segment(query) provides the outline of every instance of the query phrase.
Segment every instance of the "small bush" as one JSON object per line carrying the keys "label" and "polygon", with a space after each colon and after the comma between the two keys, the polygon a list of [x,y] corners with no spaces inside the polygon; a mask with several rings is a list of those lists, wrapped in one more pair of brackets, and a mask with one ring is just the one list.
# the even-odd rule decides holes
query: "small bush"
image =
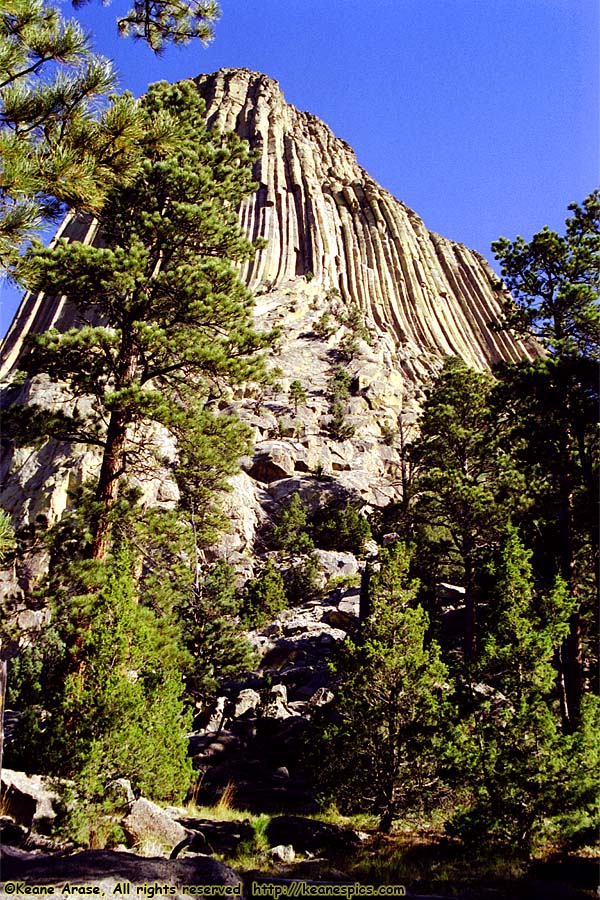
{"label": "small bush", "polygon": [[363,553],[366,541],[371,538],[371,532],[370,525],[357,509],[348,502],[345,507],[341,507],[333,498],[317,512],[313,525],[315,538],[317,545],[325,549],[348,551],[359,555]]}
{"label": "small bush", "polygon": [[314,548],[314,543],[307,532],[308,520],[308,510],[300,498],[299,493],[295,492],[288,503],[280,513],[278,525],[274,528],[273,539],[276,548],[288,553],[295,553],[299,554],[309,552]]}
{"label": "small bush", "polygon": [[325,311],[315,324],[313,330],[318,337],[323,340],[327,340],[336,330],[336,326],[329,312]]}
{"label": "small bush", "polygon": [[327,591],[342,590],[355,587],[359,587],[361,582],[361,576],[359,572],[355,574],[337,575],[330,578],[327,583]]}
{"label": "small bush", "polygon": [[328,390],[328,394],[331,402],[344,401],[350,396],[350,387],[352,380],[350,375],[345,368],[339,366],[334,371],[329,383]]}
{"label": "small bush", "polygon": [[331,413],[331,417],[327,423],[327,429],[328,433],[334,440],[341,441],[349,439],[353,437],[355,433],[355,427],[347,421],[347,416],[344,404],[339,401],[335,401],[330,408]]}
{"label": "small bush", "polygon": [[286,578],[286,590],[289,601],[292,605],[322,596],[324,588],[322,571],[319,558],[315,553],[297,562],[288,570]]}
{"label": "small bush", "polygon": [[256,577],[248,581],[244,588],[242,595],[242,603],[241,618],[246,625],[252,627],[261,627],[274,619],[279,612],[289,606],[283,578],[270,559],[262,572]]}

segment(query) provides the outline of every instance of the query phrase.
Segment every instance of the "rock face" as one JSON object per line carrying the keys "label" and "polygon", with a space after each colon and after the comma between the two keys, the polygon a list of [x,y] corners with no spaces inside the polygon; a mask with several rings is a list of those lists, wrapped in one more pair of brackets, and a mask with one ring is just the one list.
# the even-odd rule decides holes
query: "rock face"
{"label": "rock face", "polygon": [[[358,164],[353,150],[319,119],[286,103],[278,84],[269,77],[243,69],[223,69],[212,75],[201,75],[195,80],[207,106],[208,125],[235,131],[261,153],[254,171],[260,189],[244,202],[240,214],[242,224],[251,238],[266,238],[267,244],[246,267],[244,275],[252,290],[269,283],[274,289],[299,276],[313,276],[319,284],[339,289],[344,302],[354,301],[380,331],[393,336],[405,367],[414,376],[428,373],[427,358],[456,354],[475,367],[526,355],[527,349],[509,337],[492,333],[487,324],[499,314],[498,297],[490,285],[495,276],[479,254],[429,231],[418,215],[379,186]],[[72,326],[75,316],[62,301],[38,295],[28,297],[19,311],[4,346],[4,372],[15,364],[25,333]],[[96,224],[67,217],[58,234],[88,243],[96,240]]]}
{"label": "rock face", "polygon": [[226,69],[197,78],[198,88],[207,105],[207,121],[223,130],[234,130],[262,153],[254,175],[261,185],[255,195],[244,202],[240,218],[250,236],[267,238],[267,247],[248,265],[245,275],[253,290],[268,282],[277,287],[294,278],[311,273],[318,282],[340,290],[344,302],[354,301],[379,330],[393,336],[410,371],[422,375],[427,371],[422,356],[458,355],[477,368],[506,358],[517,359],[525,351],[506,336],[493,334],[487,325],[499,312],[498,300],[489,284],[494,275],[480,255],[429,231],[418,216],[381,187],[357,164],[354,151],[319,119],[286,103],[277,83],[268,77],[245,70]]}
{"label": "rock face", "polygon": [[[271,364],[280,370],[279,383],[265,396],[231,395],[227,403],[252,426],[256,443],[253,457],[243,461],[243,471],[233,479],[234,492],[227,501],[232,527],[217,552],[233,560],[242,572],[253,549],[256,535],[281,504],[297,489],[307,502],[325,493],[379,507],[400,495],[401,469],[396,434],[415,423],[421,386],[448,354],[458,355],[475,368],[537,354],[535,349],[487,327],[499,315],[501,297],[492,287],[493,273],[479,254],[428,231],[418,216],[376,183],[357,163],[353,150],[318,119],[287,104],[275,80],[246,70],[227,69],[197,78],[198,89],[206,103],[208,125],[235,130],[259,152],[254,174],[260,189],[241,206],[240,219],[250,238],[265,238],[266,245],[242,271],[255,296],[258,327],[280,326],[283,339],[271,353]],[[68,501],[68,490],[98,469],[98,453],[49,442],[40,452],[7,450],[0,466],[0,505],[14,513],[17,525],[28,527],[59,519]],[[2,347],[2,373],[10,381],[27,335],[54,327],[68,329],[76,324],[75,312],[63,298],[26,295]],[[17,400],[52,406],[62,401],[58,388],[39,376],[22,388]],[[175,486],[161,473],[142,485],[147,502],[170,505],[178,498]],[[95,223],[67,216],[58,235],[89,243],[98,239]],[[331,380],[341,365],[349,379],[341,421],[332,414]],[[31,573],[20,573],[20,584],[26,589],[44,560],[33,560]],[[293,403],[289,390],[299,380],[306,393],[306,401]]]}

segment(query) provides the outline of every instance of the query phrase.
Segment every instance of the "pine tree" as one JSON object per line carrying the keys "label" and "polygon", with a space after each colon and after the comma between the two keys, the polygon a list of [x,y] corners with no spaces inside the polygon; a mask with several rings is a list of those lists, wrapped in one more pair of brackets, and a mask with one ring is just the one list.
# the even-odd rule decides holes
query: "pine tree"
{"label": "pine tree", "polygon": [[490,557],[499,545],[503,531],[512,513],[526,501],[525,481],[516,468],[501,416],[491,405],[491,395],[495,382],[491,374],[474,372],[458,359],[449,359],[431,388],[419,422],[420,435],[409,450],[416,469],[414,513],[420,523],[426,523],[423,540],[425,545],[437,542],[437,566],[444,565],[461,580],[465,590],[464,656],[467,662],[474,660],[477,654],[480,578]]}
{"label": "pine tree", "polygon": [[[62,217],[67,207],[82,212],[97,213],[110,186],[127,179],[140,163],[140,141],[143,137],[137,101],[127,94],[121,97],[109,96],[117,81],[110,62],[92,51],[90,39],[75,20],[65,20],[57,8],[41,0],[6,0],[0,15],[0,267],[15,273],[20,253],[43,223]],[[213,37],[213,27],[220,14],[215,0],[136,0],[130,10],[118,20],[119,33],[143,40],[158,54],[169,44],[183,44],[197,38],[206,43]],[[76,9],[88,0],[72,0]]]}
{"label": "pine tree", "polygon": [[314,543],[308,532],[308,511],[298,492],[294,492],[290,499],[280,512],[278,522],[273,531],[273,538],[275,546],[284,552],[298,554],[309,552],[314,548]]}
{"label": "pine tree", "polygon": [[581,601],[572,616],[571,626],[560,653],[563,690],[561,698],[565,728],[575,729],[579,721],[586,671],[594,668],[595,651],[590,651],[597,628],[597,605],[594,595],[600,587],[600,542],[597,513],[592,512],[598,506],[598,389],[597,364],[600,354],[600,192],[594,191],[581,205],[571,203],[564,236],[545,228],[528,242],[518,236],[514,242],[503,237],[492,245],[512,297],[500,326],[521,333],[534,332],[549,354],[533,363],[505,367],[500,374],[504,384],[503,397],[516,439],[526,441],[521,457],[529,481],[536,483],[537,569],[553,579],[557,574],[567,583],[570,593]]}
{"label": "pine tree", "polygon": [[[0,16],[0,266],[11,269],[17,261],[19,250],[45,220],[64,214],[65,205],[96,213],[109,185],[126,176],[135,159],[140,134],[135,100],[127,95],[108,104],[107,96],[117,81],[110,63],[92,51],[89,40],[76,22],[63,20],[57,9],[39,0],[8,0]],[[104,111],[98,116],[95,109],[104,104]]]}
{"label": "pine tree", "polygon": [[600,359],[600,199],[600,191],[596,190],[586,198],[581,206],[575,203],[569,206],[572,216],[567,219],[564,237],[546,227],[528,242],[519,236],[513,241],[503,237],[492,244],[492,249],[500,263],[505,286],[511,293],[511,299],[505,305],[505,317],[499,325],[523,335],[534,333],[553,356],[578,355]]}
{"label": "pine tree", "polygon": [[552,663],[555,652],[568,629],[568,622],[574,603],[563,582],[558,581],[550,595],[540,597],[534,588],[529,551],[525,550],[516,531],[509,528],[495,576],[493,608],[478,667],[479,687],[472,693],[473,711],[465,725],[471,736],[466,743],[463,772],[467,772],[473,798],[472,806],[455,818],[455,827],[468,840],[488,840],[510,845],[526,855],[531,851],[545,819],[563,812],[573,791],[567,767],[569,741],[562,733],[554,705],[556,674]]}
{"label": "pine tree", "polygon": [[262,361],[255,353],[267,340],[252,329],[251,299],[230,262],[247,258],[254,250],[239,228],[235,207],[252,189],[249,149],[234,135],[218,136],[205,130],[203,104],[191,82],[170,86],[163,83],[152,87],[141,103],[150,135],[162,128],[177,138],[168,156],[162,146],[148,146],[144,165],[129,184],[112,188],[98,217],[106,246],[96,247],[62,241],[50,248],[34,247],[25,262],[29,288],[66,295],[79,309],[84,325],[63,334],[52,331],[34,338],[31,353],[22,363],[30,374],[42,372],[64,385],[67,396],[92,398],[90,413],[55,414],[32,408],[12,411],[22,441],[27,441],[35,430],[60,440],[100,446],[102,459],[96,495],[99,511],[93,530],[92,555],[99,560],[106,556],[109,540],[109,512],[119,496],[122,477],[142,453],[147,455],[152,438],[147,426],[153,422],[175,434],[192,388],[200,405],[223,383],[262,377]]}
{"label": "pine tree", "polygon": [[182,801],[189,787],[192,767],[187,756],[187,735],[191,724],[182,704],[183,684],[181,669],[185,654],[177,627],[138,602],[132,555],[123,547],[103,564],[93,561],[77,561],[55,573],[47,589],[54,600],[53,627],[55,637],[29,652],[45,654],[42,680],[38,682],[37,697],[40,706],[30,706],[21,724],[19,738],[14,743],[15,762],[27,770],[73,779],[80,799],[90,807],[100,806],[108,783],[117,778],[128,778],[135,788],[154,800]]}
{"label": "pine tree", "polygon": [[[184,45],[197,38],[204,44],[208,43],[214,35],[214,26],[220,15],[219,5],[213,0],[134,0],[133,6],[121,17],[117,19],[119,34],[144,41],[157,53],[161,53],[168,44]],[[75,8],[85,5],[91,0],[72,0]]]}
{"label": "pine tree", "polygon": [[333,790],[336,801],[349,810],[372,810],[380,813],[382,829],[387,830],[399,812],[422,807],[429,800],[434,802],[443,752],[443,723],[447,714],[447,671],[440,659],[438,646],[427,643],[428,617],[421,607],[415,604],[417,585],[408,578],[409,554],[403,544],[380,550],[379,569],[372,572],[369,585],[371,614],[363,624],[359,643],[347,640],[335,668],[339,681],[336,715],[342,721],[325,726],[322,758],[318,762],[323,789]]}
{"label": "pine tree", "polygon": [[299,413],[297,408],[301,405],[305,405],[307,401],[307,394],[301,382],[297,380],[291,382],[288,393],[289,398],[293,405],[295,414]]}
{"label": "pine tree", "polygon": [[272,620],[275,616],[289,605],[283,578],[275,566],[272,560],[268,560],[263,569],[253,578],[246,583],[242,595],[242,620],[251,627],[261,627]]}
{"label": "pine tree", "polygon": [[237,590],[235,574],[230,565],[223,560],[219,560],[212,566],[206,569],[198,579],[192,597],[177,609],[183,628],[185,642],[191,656],[191,661],[187,668],[187,687],[192,694],[204,698],[213,695],[218,684],[223,679],[232,678],[253,668],[255,655],[245,635],[241,633],[238,617],[241,611],[241,600]]}

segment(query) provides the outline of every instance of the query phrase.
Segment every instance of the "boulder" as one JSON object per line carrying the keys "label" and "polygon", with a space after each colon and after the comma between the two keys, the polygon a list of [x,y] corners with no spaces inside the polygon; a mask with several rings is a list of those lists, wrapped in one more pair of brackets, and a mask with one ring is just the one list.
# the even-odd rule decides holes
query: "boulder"
{"label": "boulder", "polygon": [[338,611],[358,619],[360,611],[360,590],[358,589],[352,589],[344,593],[338,604]]}
{"label": "boulder", "polygon": [[436,586],[436,600],[447,603],[460,604],[464,603],[465,595],[465,588],[463,587],[447,583],[438,583]]}
{"label": "boulder", "polygon": [[232,712],[231,714],[233,718],[239,718],[251,710],[255,711],[260,704],[261,700],[260,694],[256,691],[250,688],[241,690],[234,702]]}
{"label": "boulder", "polygon": [[327,616],[327,623],[334,628],[349,632],[355,629],[358,623],[357,618],[353,615],[338,609],[333,609]]}
{"label": "boulder", "polygon": [[9,769],[2,769],[1,792],[3,813],[28,830],[34,829],[45,833],[51,827],[56,817],[53,804],[57,802],[59,798],[57,792],[49,787],[49,780],[40,775],[29,775]]}
{"label": "boulder", "polygon": [[349,850],[357,846],[360,842],[358,836],[351,830],[342,828],[338,826],[299,816],[287,815],[272,818],[266,829],[266,836],[273,846],[281,844],[292,844],[297,852],[323,853]]}
{"label": "boulder", "polygon": [[314,551],[319,558],[321,568],[328,579],[336,576],[347,575],[356,575],[359,570],[357,559],[352,553],[341,551],[330,551],[319,549]]}
{"label": "boulder", "polygon": [[108,784],[106,790],[106,797],[119,808],[126,812],[135,802],[135,798],[130,781],[124,778],[118,778]]}
{"label": "boulder", "polygon": [[[100,896],[122,896],[119,892],[113,893],[116,884],[127,882],[134,886],[159,885],[164,896],[166,888],[174,888],[174,893],[168,895],[176,900],[189,900],[189,896],[179,888],[183,885],[238,885],[239,896],[243,895],[241,878],[231,868],[206,855],[180,860],[141,857],[130,853],[104,850],[98,851],[87,851],[66,857],[51,857],[3,848],[2,855],[2,879],[4,883],[26,881],[28,885],[91,885],[100,887]],[[135,896],[137,892],[133,886],[130,895]],[[8,897],[3,890],[0,897]],[[203,893],[194,897],[205,897]]]}
{"label": "boulder", "polygon": [[299,714],[289,708],[287,700],[287,690],[284,684],[277,684],[272,687],[269,697],[262,711],[265,718],[275,719],[280,720],[290,718]]}
{"label": "boulder", "polygon": [[27,837],[27,831],[23,826],[16,823],[10,816],[0,815],[0,846],[14,844],[19,844]]}
{"label": "boulder", "polygon": [[134,802],[129,813],[122,821],[122,826],[128,838],[132,845],[138,845],[149,842],[158,844],[170,851],[186,837],[186,832],[182,825],[169,816],[161,807],[144,798],[140,798]]}
{"label": "boulder", "polygon": [[321,707],[327,705],[333,701],[335,697],[332,691],[331,691],[325,687],[320,687],[310,698],[307,705],[311,708]]}
{"label": "boulder", "polygon": [[242,821],[223,821],[186,817],[182,817],[178,820],[189,832],[184,840],[173,849],[170,858],[174,859],[185,850],[192,852],[225,854],[231,856],[236,854],[242,843],[252,841],[254,837],[254,829],[248,820]]}
{"label": "boulder", "polygon": [[224,712],[227,700],[225,696],[221,696],[213,703],[202,717],[201,722],[200,732],[209,734],[218,732],[222,727],[224,719]]}
{"label": "boulder", "polygon": [[269,850],[267,854],[272,860],[286,864],[292,864],[295,860],[295,852],[292,845],[277,845]]}
{"label": "boulder", "polygon": [[296,458],[291,447],[282,441],[265,441],[256,445],[252,465],[248,473],[253,478],[264,483],[269,483],[294,475]]}

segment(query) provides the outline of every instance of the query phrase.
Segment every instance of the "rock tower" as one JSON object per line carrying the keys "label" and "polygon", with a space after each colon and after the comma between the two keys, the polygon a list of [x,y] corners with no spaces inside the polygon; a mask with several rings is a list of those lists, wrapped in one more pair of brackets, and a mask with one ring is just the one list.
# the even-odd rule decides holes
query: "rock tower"
{"label": "rock tower", "polygon": [[[477,369],[537,354],[536,348],[494,331],[489,323],[498,317],[503,294],[493,287],[495,276],[485,260],[476,252],[429,231],[419,216],[385,190],[358,165],[353,149],[313,115],[287,104],[276,81],[244,69],[225,69],[195,79],[205,103],[208,125],[235,131],[258,151],[254,175],[260,187],[238,211],[243,227],[252,239],[263,237],[267,244],[243,270],[244,278],[257,297],[256,312],[259,326],[282,325],[286,340],[272,355],[281,372],[280,386],[261,402],[245,395],[231,395],[230,404],[254,428],[255,452],[236,479],[231,507],[234,529],[225,541],[226,551],[240,559],[251,552],[256,526],[289,492],[317,484],[320,475],[328,476],[327,486],[359,496],[364,504],[381,505],[398,495],[399,455],[392,436],[399,423],[414,423],[421,386],[447,355],[457,355]],[[33,524],[39,515],[54,521],[66,506],[68,487],[93,471],[98,461],[93,451],[74,450],[50,442],[40,451],[8,451],[3,461],[0,503],[17,515],[20,524]],[[27,335],[54,327],[64,330],[76,324],[74,310],[60,297],[26,294],[2,347],[2,375],[10,380]],[[366,330],[345,366],[353,384],[346,411],[353,435],[344,440],[328,431],[327,385],[345,334],[344,310],[359,309]],[[59,236],[91,243],[98,238],[96,223],[68,215],[59,230]],[[51,405],[59,399],[58,388],[39,377],[25,386],[19,399]],[[173,487],[162,477],[144,486],[149,502],[173,502]],[[288,388],[296,379],[305,385],[308,400],[299,411],[290,404]],[[322,334],[316,326],[326,312],[335,324],[330,333]]]}

